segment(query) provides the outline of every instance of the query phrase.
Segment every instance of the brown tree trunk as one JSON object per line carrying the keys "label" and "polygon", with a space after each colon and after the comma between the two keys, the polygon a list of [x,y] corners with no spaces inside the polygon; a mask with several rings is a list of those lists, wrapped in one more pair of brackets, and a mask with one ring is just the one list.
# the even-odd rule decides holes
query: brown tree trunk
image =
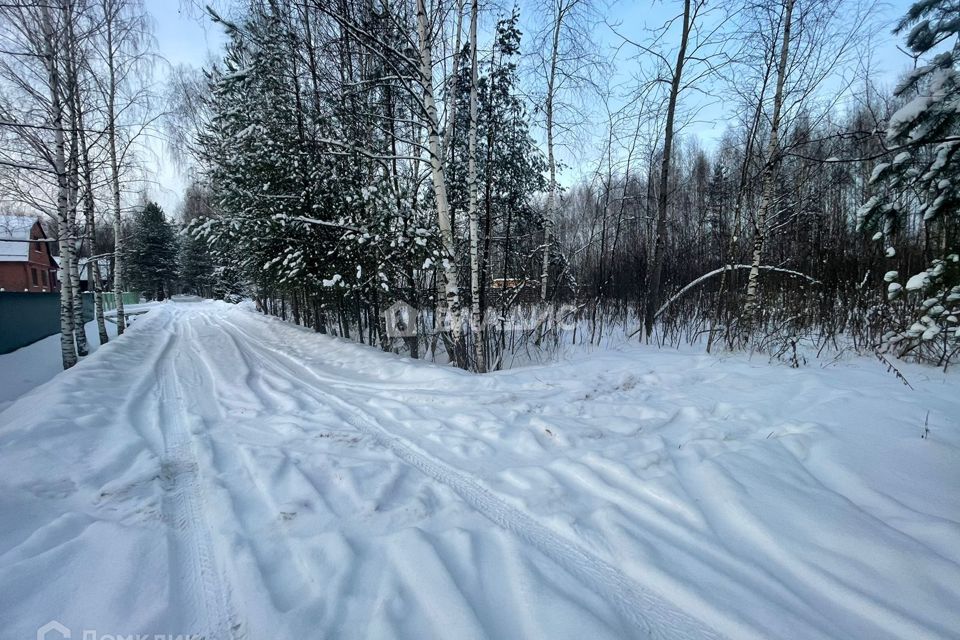
{"label": "brown tree trunk", "polygon": [[654,315],[659,301],[665,248],[670,166],[674,134],[674,124],[677,101],[680,90],[683,67],[686,59],[686,52],[691,26],[691,0],[685,0],[682,22],[681,42],[672,76],[667,113],[662,162],[660,171],[653,265],[649,274],[644,319],[645,335],[649,339],[653,329]]}

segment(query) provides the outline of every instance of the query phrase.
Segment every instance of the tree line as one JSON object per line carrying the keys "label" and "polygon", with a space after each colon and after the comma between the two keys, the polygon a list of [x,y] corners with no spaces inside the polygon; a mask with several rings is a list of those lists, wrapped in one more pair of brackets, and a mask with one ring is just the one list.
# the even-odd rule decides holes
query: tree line
{"label": "tree line", "polygon": [[[220,60],[201,71],[181,67],[172,74],[162,118],[165,138],[194,175],[180,216],[188,231],[178,261],[197,292],[254,299],[261,309],[304,325],[416,357],[433,357],[476,372],[502,368],[519,354],[540,354],[565,342],[633,338],[665,343],[703,342],[707,349],[756,349],[799,365],[812,348],[835,352],[847,347],[948,365],[960,350],[958,227],[958,65],[960,61],[956,0],[920,0],[894,25],[915,67],[893,89],[882,85],[868,46],[884,28],[875,2],[802,0],[668,3],[674,15],[637,37],[588,0],[532,0],[521,5],[481,5],[474,0],[245,0],[227,15],[206,10],[227,37]],[[91,193],[94,209],[115,211],[116,239],[124,235],[116,186],[136,175],[136,165],[110,146],[129,144],[138,129],[119,103],[141,104],[131,76],[121,73],[111,113],[111,55],[117,69],[145,58],[141,40],[115,41],[136,29],[106,29],[94,18],[119,5],[130,20],[141,8],[127,1],[62,0],[51,9],[26,1],[3,6],[4,15],[69,44],[35,60],[4,54],[4,85],[19,91],[13,71],[32,64],[29,98],[44,106],[43,129],[3,127],[6,136],[39,135],[48,151],[4,158],[26,193],[50,193],[44,209],[62,220],[61,251],[82,251],[95,223],[71,224]],[[730,117],[719,140],[704,143],[689,131],[719,101]]]}
{"label": "tree line", "polygon": [[[142,179],[137,156],[137,143],[158,116],[149,75],[154,63],[146,14],[137,0],[13,0],[0,4],[0,181],[8,202],[46,217],[54,231],[61,266],[60,289],[61,352],[64,369],[89,352],[83,327],[78,262],[83,255],[90,259],[89,284],[94,294],[100,343],[108,341],[103,312],[104,274],[100,273],[101,257],[114,260],[112,290],[123,291],[123,226],[126,197]],[[117,326],[121,334],[126,326],[122,297],[117,295]]]}
{"label": "tree line", "polygon": [[[799,364],[798,342],[889,351],[946,364],[956,355],[956,165],[952,152],[958,119],[943,106],[956,94],[955,2],[918,2],[897,26],[917,67],[894,91],[879,85],[868,67],[854,80],[836,72],[862,63],[862,42],[876,33],[875,5],[817,0],[745,1],[718,8],[696,0],[677,2],[678,15],[641,42],[609,30],[644,63],[632,85],[602,80],[617,76],[590,40],[603,16],[584,1],[557,0],[534,7],[542,18],[530,38],[521,35],[519,9],[487,8],[492,27],[480,32],[477,2],[344,2],[249,2],[235,19],[212,14],[230,36],[224,60],[179,94],[192,107],[179,114],[212,206],[192,227],[220,264],[236,265],[263,308],[317,328],[418,356],[439,350],[458,366],[480,371],[502,366],[506,352],[545,347],[561,339],[549,313],[520,326],[516,311],[538,302],[540,312],[566,304],[580,330],[572,339],[599,341],[611,331],[658,340],[705,340],[707,348],[762,349]],[[683,127],[696,117],[694,94],[706,86],[734,104],[736,116],[713,149],[704,149]],[[561,189],[557,147],[592,125],[597,148],[575,155],[595,169]],[[411,308],[422,339],[395,340],[387,331],[383,311],[399,300]],[[606,121],[585,124],[584,102],[593,99],[604,104]],[[875,172],[875,163],[899,152],[900,161]],[[893,183],[881,178],[900,167]]]}

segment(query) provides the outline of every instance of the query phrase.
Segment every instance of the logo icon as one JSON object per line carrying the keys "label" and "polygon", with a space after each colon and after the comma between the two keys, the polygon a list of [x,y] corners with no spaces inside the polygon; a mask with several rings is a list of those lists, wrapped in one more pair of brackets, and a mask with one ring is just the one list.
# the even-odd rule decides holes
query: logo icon
{"label": "logo icon", "polygon": [[389,338],[402,338],[413,337],[417,335],[417,311],[407,303],[402,301],[398,301],[389,307],[383,312],[386,323],[386,333]]}
{"label": "logo icon", "polygon": [[58,640],[71,638],[71,631],[65,626],[56,620],[52,620],[39,628],[36,635],[37,640]]}

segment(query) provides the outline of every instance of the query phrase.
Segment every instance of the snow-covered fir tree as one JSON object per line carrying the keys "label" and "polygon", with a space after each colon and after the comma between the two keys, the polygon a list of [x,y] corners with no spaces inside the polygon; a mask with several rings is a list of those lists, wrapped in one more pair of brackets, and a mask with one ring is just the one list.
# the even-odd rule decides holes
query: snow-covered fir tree
{"label": "snow-covered fir tree", "polygon": [[[484,282],[492,278],[535,279],[539,276],[538,244],[532,241],[541,232],[543,225],[542,211],[536,207],[536,198],[546,190],[546,162],[542,152],[532,137],[528,110],[521,94],[518,66],[520,51],[521,33],[518,26],[519,14],[516,8],[512,14],[497,21],[492,44],[480,66],[478,82],[477,159],[482,254],[480,264]],[[465,212],[468,195],[467,181],[467,150],[468,106],[470,74],[467,63],[460,63],[457,116],[453,138],[453,159],[450,165],[451,185],[451,202],[457,212]],[[464,261],[459,267],[465,278],[470,266]],[[457,226],[463,228],[467,222],[461,214],[457,220]],[[480,305],[486,308],[491,301],[484,299]],[[494,235],[501,241],[491,242]]]}
{"label": "snow-covered fir tree", "polygon": [[128,238],[125,254],[128,280],[132,288],[140,291],[152,298],[162,300],[170,293],[170,285],[177,279],[178,247],[177,236],[174,228],[166,219],[160,206],[153,202],[149,202],[135,214],[131,232]]}
{"label": "snow-covered fir tree", "polygon": [[[193,221],[190,232],[208,243],[217,265],[218,280],[246,279],[258,299],[278,294],[290,300],[291,314],[298,320],[302,312],[312,314],[311,323],[324,331],[329,309],[339,316],[363,313],[379,325],[372,340],[387,341],[379,324],[380,310],[401,299],[418,308],[414,283],[435,242],[410,183],[417,176],[405,175],[397,163],[383,160],[398,155],[396,139],[404,134],[388,129],[411,119],[402,89],[391,85],[393,72],[373,55],[353,62],[358,53],[339,41],[331,44],[343,47],[343,65],[337,70],[311,68],[306,78],[298,62],[308,41],[291,23],[279,7],[254,7],[242,24],[227,24],[230,41],[224,61],[209,74],[209,122],[199,138],[208,179],[219,214]],[[403,39],[390,33],[395,24],[385,17],[370,16],[387,38]],[[321,91],[320,82],[354,87],[337,91]],[[349,335],[349,320],[339,328]]]}
{"label": "snow-covered fir tree", "polygon": [[188,233],[183,233],[180,238],[179,249],[179,272],[181,285],[185,291],[208,297],[212,296],[215,282],[214,265],[208,246],[205,242]]}
{"label": "snow-covered fir tree", "polygon": [[913,4],[897,26],[896,32],[905,34],[907,48],[922,61],[896,88],[895,94],[907,102],[889,119],[886,139],[893,152],[893,158],[875,165],[870,181],[878,191],[861,209],[862,224],[883,247],[887,258],[896,257],[898,232],[910,224],[923,225],[929,264],[922,272],[902,274],[892,268],[885,275],[888,299],[908,309],[905,319],[885,336],[885,346],[904,356],[909,354],[944,364],[960,350],[960,3],[955,0],[922,0]]}

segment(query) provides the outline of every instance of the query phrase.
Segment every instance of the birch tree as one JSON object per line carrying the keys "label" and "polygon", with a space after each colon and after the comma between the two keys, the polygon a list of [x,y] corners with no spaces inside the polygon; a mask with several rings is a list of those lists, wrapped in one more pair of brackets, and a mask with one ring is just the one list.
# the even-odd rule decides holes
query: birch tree
{"label": "birch tree", "polygon": [[592,34],[593,8],[589,0],[548,0],[537,7],[546,18],[543,30],[537,38],[540,42],[539,57],[535,65],[544,83],[543,106],[545,125],[548,182],[547,201],[543,225],[542,264],[540,279],[540,297],[542,302],[548,299],[551,253],[554,244],[553,230],[559,199],[559,188],[557,180],[557,113],[564,97],[583,89],[589,84],[589,75],[596,64]]}
{"label": "birch tree", "polygon": [[773,110],[771,118],[769,138],[763,172],[761,201],[753,226],[753,250],[744,305],[745,331],[749,335],[753,319],[757,311],[757,296],[766,222],[773,204],[776,170],[779,159],[779,137],[788,61],[790,54],[791,33],[795,0],[784,0],[783,7],[782,37],[776,71],[776,86],[773,98]]}
{"label": "birch tree", "polygon": [[64,101],[69,123],[68,196],[70,231],[69,241],[71,248],[66,260],[61,254],[65,279],[69,279],[72,304],[72,314],[77,355],[82,356],[88,355],[79,273],[79,255],[81,251],[82,243],[78,228],[77,213],[80,196],[80,156],[79,139],[83,134],[80,127],[82,119],[79,112],[79,55],[81,44],[78,40],[75,27],[78,17],[74,11],[73,0],[61,0],[61,8],[65,32],[63,42],[64,72],[65,82]]}
{"label": "birch tree", "polygon": [[479,226],[477,164],[477,91],[478,75],[477,44],[478,0],[471,0],[470,21],[470,77],[468,163],[469,213],[471,296],[471,330],[473,335],[474,347],[475,370],[482,373],[485,369],[484,342],[482,325],[480,268],[479,259]]}
{"label": "birch tree", "polygon": [[[769,118],[768,140],[762,166],[760,200],[752,220],[753,242],[740,330],[741,343],[748,339],[753,330],[760,306],[759,299],[760,275],[769,223],[774,212],[784,207],[777,195],[777,173],[788,149],[781,136],[788,113],[794,118],[797,127],[807,127],[803,119],[809,119],[811,97],[832,78],[843,87],[846,80],[838,69],[843,69],[846,62],[861,57],[857,53],[864,35],[870,28],[869,18],[875,7],[871,2],[853,2],[843,8],[827,0],[783,0],[776,5],[755,5],[762,12],[774,12],[773,30],[779,37],[774,77],[774,90]],[[828,105],[837,103],[842,90],[827,94]],[[829,106],[821,109],[815,117],[824,119],[830,110]]]}
{"label": "birch tree", "polygon": [[50,95],[50,113],[54,139],[54,147],[52,160],[57,182],[57,211],[58,237],[61,259],[67,266],[68,277],[62,279],[60,301],[61,353],[64,370],[77,363],[76,345],[74,337],[73,298],[72,281],[69,277],[69,266],[74,258],[73,245],[70,240],[70,229],[75,222],[69,218],[66,146],[64,127],[63,96],[57,49],[63,50],[65,44],[60,30],[55,28],[49,9],[46,5],[40,5],[41,28],[44,42],[43,58],[47,71],[48,88]]}
{"label": "birch tree", "polygon": [[548,175],[547,209],[545,213],[542,267],[541,271],[540,294],[541,301],[546,301],[549,288],[550,256],[553,222],[556,215],[557,196],[556,163],[554,140],[554,104],[556,96],[557,74],[560,51],[560,35],[566,15],[573,5],[557,2],[553,24],[547,78],[545,105]]}
{"label": "birch tree", "polygon": [[[122,297],[124,282],[124,236],[122,200],[133,164],[139,140],[158,116],[151,112],[150,76],[153,62],[150,52],[150,34],[141,0],[91,0],[90,18],[86,26],[91,39],[85,68],[96,97],[87,114],[98,126],[97,145],[103,147],[104,158],[101,164],[104,176],[101,182],[107,186],[113,241],[113,290],[116,300],[116,322],[119,335],[125,331],[126,317]],[[88,142],[88,153],[93,150]]]}
{"label": "birch tree", "polygon": [[417,27],[419,54],[419,80],[422,90],[425,124],[427,131],[431,178],[433,186],[438,225],[444,255],[441,261],[445,285],[446,307],[451,318],[452,360],[460,366],[465,366],[465,355],[460,297],[456,264],[456,248],[451,220],[447,189],[447,181],[440,141],[440,124],[434,94],[433,63],[433,36],[428,18],[425,0],[416,0]]}
{"label": "birch tree", "polygon": [[121,22],[125,6],[125,0],[101,0],[104,33],[103,38],[103,61],[106,67],[107,77],[102,87],[105,99],[105,111],[109,160],[109,178],[112,201],[114,245],[113,289],[116,307],[116,321],[118,334],[123,334],[126,324],[123,298],[124,276],[124,232],[122,222],[120,169],[118,155],[118,125],[117,116],[119,51],[123,43]]}
{"label": "birch tree", "polygon": [[96,209],[95,204],[94,164],[92,160],[89,139],[89,132],[84,128],[85,120],[84,107],[81,93],[79,90],[75,95],[77,119],[77,131],[79,138],[79,160],[83,183],[83,209],[90,256],[88,260],[88,291],[93,292],[94,302],[94,312],[100,344],[105,344],[109,341],[104,313],[103,292],[103,274],[101,270],[100,256],[95,252],[95,243],[97,235]]}
{"label": "birch tree", "polygon": [[0,97],[0,115],[6,128],[19,143],[7,164],[15,168],[10,184],[22,200],[54,219],[57,231],[57,241],[63,273],[60,290],[60,326],[61,360],[65,370],[77,362],[76,328],[71,270],[74,260],[74,239],[68,159],[68,136],[73,128],[68,120],[68,101],[64,77],[64,52],[68,49],[66,11],[70,7],[65,0],[58,5],[17,2],[0,5],[5,30],[3,34],[5,55],[0,61],[0,71],[6,86]]}

